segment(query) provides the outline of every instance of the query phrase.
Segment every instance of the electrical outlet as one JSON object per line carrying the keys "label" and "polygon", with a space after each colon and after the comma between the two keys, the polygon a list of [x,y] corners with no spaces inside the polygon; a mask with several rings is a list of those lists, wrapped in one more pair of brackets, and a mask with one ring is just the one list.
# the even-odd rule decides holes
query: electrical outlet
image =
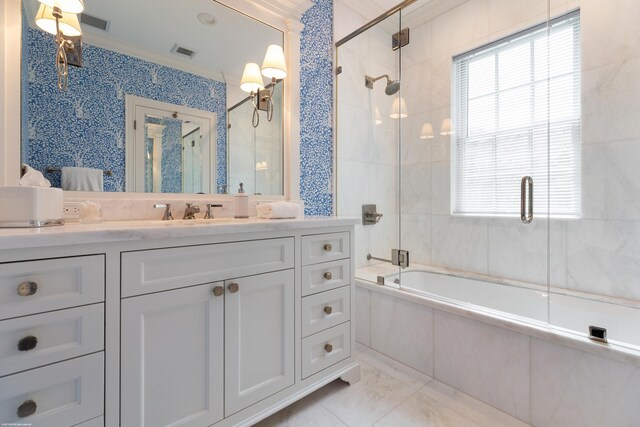
{"label": "electrical outlet", "polygon": [[74,220],[72,219],[80,220],[80,208],[81,202],[65,202],[63,206],[63,216],[65,220]]}

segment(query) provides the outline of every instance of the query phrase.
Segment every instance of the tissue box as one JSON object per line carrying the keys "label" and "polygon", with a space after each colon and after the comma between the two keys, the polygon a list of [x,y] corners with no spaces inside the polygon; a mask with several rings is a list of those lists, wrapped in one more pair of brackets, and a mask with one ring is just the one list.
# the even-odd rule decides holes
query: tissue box
{"label": "tissue box", "polygon": [[64,224],[63,216],[63,192],[60,188],[40,187],[0,187],[0,228],[43,227]]}

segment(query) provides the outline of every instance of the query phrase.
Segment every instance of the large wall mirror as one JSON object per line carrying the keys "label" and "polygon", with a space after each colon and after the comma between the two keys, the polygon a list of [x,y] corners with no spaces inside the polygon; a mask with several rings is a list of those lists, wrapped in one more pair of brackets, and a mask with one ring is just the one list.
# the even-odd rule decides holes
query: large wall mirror
{"label": "large wall mirror", "polygon": [[264,82],[272,95],[273,109],[268,120],[266,111],[259,110],[260,121],[257,127],[252,123],[255,99],[239,89],[246,63],[261,64],[270,45],[284,46],[283,32],[213,0],[193,0],[177,2],[168,0],[85,0],[85,9],[80,19],[83,40],[82,67],[69,66],[68,88],[65,92],[57,87],[55,37],[39,29],[34,21],[41,4],[37,0],[23,0],[21,96],[22,100],[22,118],[21,161],[39,171],[55,186],[62,186],[62,169],[68,167],[97,169],[103,172],[103,179],[96,191],[207,194],[234,192],[242,181],[249,194],[284,195],[284,81],[278,80],[272,84],[264,77]]}

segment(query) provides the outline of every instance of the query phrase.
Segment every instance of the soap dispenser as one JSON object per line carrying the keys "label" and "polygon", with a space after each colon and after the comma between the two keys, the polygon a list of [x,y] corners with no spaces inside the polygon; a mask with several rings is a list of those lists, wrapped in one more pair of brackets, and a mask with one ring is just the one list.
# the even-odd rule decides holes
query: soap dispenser
{"label": "soap dispenser", "polygon": [[235,196],[235,218],[249,218],[249,197],[244,191],[243,183],[240,182],[238,192]]}

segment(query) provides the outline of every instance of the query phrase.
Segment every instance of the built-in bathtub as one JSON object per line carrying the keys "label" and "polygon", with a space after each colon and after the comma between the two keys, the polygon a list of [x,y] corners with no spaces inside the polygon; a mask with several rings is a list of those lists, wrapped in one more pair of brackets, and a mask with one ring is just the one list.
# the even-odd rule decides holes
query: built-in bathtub
{"label": "built-in bathtub", "polygon": [[[457,275],[449,271],[410,269],[401,272],[378,266],[357,270],[357,340],[361,343],[536,426],[638,425],[640,393],[640,307],[629,301],[510,281],[500,281],[487,277],[465,273]],[[596,342],[588,338],[590,325],[605,327],[608,333],[609,343]],[[384,279],[384,285],[375,282],[380,273]]]}

